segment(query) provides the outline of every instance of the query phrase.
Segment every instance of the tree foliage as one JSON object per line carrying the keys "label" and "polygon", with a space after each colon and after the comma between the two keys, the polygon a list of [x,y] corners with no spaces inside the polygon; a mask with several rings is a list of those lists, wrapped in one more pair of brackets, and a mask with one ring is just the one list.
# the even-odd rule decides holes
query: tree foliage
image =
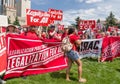
{"label": "tree foliage", "polygon": [[15,25],[20,26],[20,24],[18,18],[19,17],[16,17],[14,22],[12,23]]}
{"label": "tree foliage", "polygon": [[113,26],[114,26],[118,23],[116,23],[117,20],[112,12],[110,12],[110,14],[106,19],[106,27]]}
{"label": "tree foliage", "polygon": [[100,19],[99,20],[98,18],[97,23],[100,23]]}
{"label": "tree foliage", "polygon": [[79,27],[79,21],[81,20],[79,16],[75,19],[75,25],[78,30]]}

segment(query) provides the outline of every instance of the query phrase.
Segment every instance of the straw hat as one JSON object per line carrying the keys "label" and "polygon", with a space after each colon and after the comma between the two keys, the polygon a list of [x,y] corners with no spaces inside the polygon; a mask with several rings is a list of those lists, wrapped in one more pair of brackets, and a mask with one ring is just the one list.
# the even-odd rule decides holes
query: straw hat
{"label": "straw hat", "polygon": [[17,27],[13,25],[8,25],[7,28],[12,27],[15,29]]}

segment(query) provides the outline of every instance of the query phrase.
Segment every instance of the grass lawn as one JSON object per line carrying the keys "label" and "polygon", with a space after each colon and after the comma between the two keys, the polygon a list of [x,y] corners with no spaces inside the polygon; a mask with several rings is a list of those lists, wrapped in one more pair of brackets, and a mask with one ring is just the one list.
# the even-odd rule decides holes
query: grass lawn
{"label": "grass lawn", "polygon": [[[83,63],[83,77],[87,79],[87,82],[84,84],[120,84],[120,58],[115,59],[113,62],[98,63],[96,59],[82,59]],[[65,70],[60,71],[51,73],[43,74],[35,75],[26,77],[28,78],[26,79],[20,78],[16,78],[7,80],[7,84],[81,84],[83,83],[79,83],[77,77],[77,66],[76,64],[72,64],[74,65],[72,66],[70,75],[71,77],[71,81],[66,81],[65,78]]]}

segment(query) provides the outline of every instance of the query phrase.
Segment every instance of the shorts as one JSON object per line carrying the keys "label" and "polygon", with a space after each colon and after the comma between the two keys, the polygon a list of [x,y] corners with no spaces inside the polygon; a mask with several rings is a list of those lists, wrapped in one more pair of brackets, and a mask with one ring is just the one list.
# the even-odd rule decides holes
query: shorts
{"label": "shorts", "polygon": [[71,50],[70,51],[66,53],[68,58],[69,58],[74,61],[80,58],[79,53],[77,51]]}

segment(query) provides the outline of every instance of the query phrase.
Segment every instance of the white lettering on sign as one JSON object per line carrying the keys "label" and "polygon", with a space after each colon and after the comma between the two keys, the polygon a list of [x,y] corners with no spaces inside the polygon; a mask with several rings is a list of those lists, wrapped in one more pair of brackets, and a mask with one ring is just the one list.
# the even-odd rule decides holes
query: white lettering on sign
{"label": "white lettering on sign", "polygon": [[0,49],[1,51],[4,47],[5,49],[6,44],[5,46],[5,35],[3,34],[4,35],[0,35]]}
{"label": "white lettering on sign", "polygon": [[28,10],[26,14],[28,15],[35,16],[41,16],[42,18],[43,15],[41,11],[34,11]]}
{"label": "white lettering on sign", "polygon": [[41,23],[47,23],[48,21],[48,17],[43,17],[40,22]]}
{"label": "white lettering on sign", "polygon": [[51,48],[50,51],[50,55],[52,56],[56,54],[57,54],[57,48]]}
{"label": "white lettering on sign", "polygon": [[42,50],[35,52],[27,54],[25,54],[14,56],[9,57],[8,60],[7,70],[13,70],[18,68],[21,69],[19,68],[24,68],[31,65],[36,64],[33,66],[37,66],[39,64],[43,65],[43,63],[46,64],[44,63],[48,63],[54,60],[55,59],[59,58],[59,57],[63,56],[63,53],[61,49],[60,51],[61,47],[62,46],[55,46],[57,47],[47,48],[46,48]]}
{"label": "white lettering on sign", "polygon": [[39,18],[30,17],[30,21],[33,22],[39,22]]}
{"label": "white lettering on sign", "polygon": [[33,10],[28,10],[26,14],[28,15],[35,16],[44,17],[42,16],[50,17],[50,14],[46,12]]}
{"label": "white lettering on sign", "polygon": [[9,52],[10,57],[11,55],[15,55],[27,53],[33,52],[47,48],[47,45],[41,45],[39,46],[28,48],[21,49],[17,50],[13,50]]}
{"label": "white lettering on sign", "polygon": [[53,14],[62,15],[63,14],[62,11],[58,10],[52,10],[54,11],[50,10],[50,13]]}
{"label": "white lettering on sign", "polygon": [[59,19],[61,19],[61,16],[58,16]]}
{"label": "white lettering on sign", "polygon": [[51,17],[55,18],[57,16],[55,14],[51,14]]}

